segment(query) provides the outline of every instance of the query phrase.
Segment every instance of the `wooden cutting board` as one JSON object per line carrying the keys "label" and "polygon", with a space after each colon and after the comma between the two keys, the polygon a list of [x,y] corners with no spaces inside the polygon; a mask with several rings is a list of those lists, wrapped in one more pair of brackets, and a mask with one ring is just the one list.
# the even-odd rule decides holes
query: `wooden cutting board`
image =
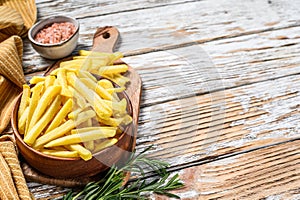
{"label": "wooden cutting board", "polygon": [[[27,181],[32,181],[41,183],[46,184],[57,185],[67,187],[75,187],[84,185],[89,182],[101,178],[103,175],[103,173],[92,177],[79,178],[67,179],[59,179],[47,176],[39,172],[34,169],[24,161],[21,162],[23,171]],[[129,69],[125,76],[129,78],[130,82],[126,86],[126,92],[132,104],[133,112],[133,129],[134,138],[131,150],[134,151],[136,143],[137,129],[140,106],[142,81],[139,75],[133,68],[128,65]],[[97,29],[93,39],[93,46],[91,50],[101,52],[113,53],[114,48],[118,41],[120,36],[119,32],[116,27],[108,26],[106,27],[101,27]],[[65,60],[72,59],[69,57],[58,61],[55,63],[46,70],[45,75],[47,75],[54,69],[59,67],[59,63]],[[121,60],[119,60],[114,63],[117,64],[127,64]]]}

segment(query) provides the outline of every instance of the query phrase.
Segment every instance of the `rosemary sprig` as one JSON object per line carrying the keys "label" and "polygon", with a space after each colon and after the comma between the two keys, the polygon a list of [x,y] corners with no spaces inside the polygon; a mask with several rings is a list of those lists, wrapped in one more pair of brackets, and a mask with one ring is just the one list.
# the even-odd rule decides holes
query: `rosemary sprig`
{"label": "rosemary sprig", "polygon": [[[184,185],[180,180],[178,174],[172,176],[165,169],[170,165],[165,162],[145,157],[145,152],[149,150],[152,147],[149,147],[139,154],[132,154],[131,156],[123,167],[112,166],[104,178],[96,182],[90,182],[84,187],[82,191],[75,193],[71,191],[62,199],[67,200],[74,200],[78,199],[91,200],[103,200],[138,199],[144,200],[149,192],[151,192],[179,199],[180,197],[168,191],[183,187]],[[151,181],[147,181],[145,173],[141,166],[146,166],[150,167],[155,173],[155,178]],[[123,183],[127,171],[135,174],[137,178],[133,181],[128,182],[125,186]]]}

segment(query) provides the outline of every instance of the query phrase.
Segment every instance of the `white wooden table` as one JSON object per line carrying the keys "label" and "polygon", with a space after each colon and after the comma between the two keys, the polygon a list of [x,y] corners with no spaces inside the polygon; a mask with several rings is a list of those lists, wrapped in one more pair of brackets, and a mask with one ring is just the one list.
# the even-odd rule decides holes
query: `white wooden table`
{"label": "white wooden table", "polygon": [[[140,151],[151,145],[155,145],[149,155],[170,162],[172,171],[178,172],[186,187],[174,192],[184,199],[234,199],[295,200],[300,199],[300,144],[299,140],[300,108],[300,1],[270,0],[138,0],[131,1],[119,0],[86,1],[75,0],[37,0],[38,20],[54,15],[66,15],[77,18],[80,23],[80,37],[78,46],[74,54],[80,49],[89,49],[92,44],[92,37],[97,27],[109,25],[116,26],[122,35],[117,50],[125,54],[125,61],[140,73],[143,83],[143,90],[136,151]],[[24,69],[28,79],[34,74],[42,73],[53,61],[43,59],[35,52],[26,39],[24,54]],[[49,185],[27,182],[36,199],[49,199],[60,198],[70,189]],[[152,199],[166,199],[154,195]]]}

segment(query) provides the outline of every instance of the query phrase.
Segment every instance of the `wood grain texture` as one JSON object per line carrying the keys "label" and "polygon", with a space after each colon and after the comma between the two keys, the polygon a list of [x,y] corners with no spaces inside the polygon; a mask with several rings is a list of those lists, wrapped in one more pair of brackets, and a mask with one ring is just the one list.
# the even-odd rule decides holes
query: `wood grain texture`
{"label": "wood grain texture", "polygon": [[[37,2],[40,19],[52,15],[67,14],[78,18],[81,24],[80,39],[74,54],[80,49],[89,49],[92,45],[92,36],[96,27],[108,25],[115,25],[121,33],[121,40],[116,49],[126,54],[124,61],[138,71],[143,81],[143,93],[137,143],[137,150],[140,151],[153,143],[154,149],[148,154],[154,157],[169,161],[173,170],[195,165],[200,165],[181,171],[181,177],[188,182],[186,189],[177,192],[185,199],[299,199],[299,149],[296,141],[256,151],[246,152],[249,150],[282,141],[287,141],[299,137],[299,90],[300,82],[299,37],[300,1],[266,0],[243,1],[225,0],[211,0],[195,1],[183,0],[125,1],[121,0],[89,1],[55,1],[41,0]],[[41,74],[52,62],[39,57],[25,39],[24,50],[24,67],[28,79],[34,74]],[[58,198],[69,190],[65,188],[28,183],[37,199],[49,199]],[[236,153],[240,155],[216,161],[210,160]],[[154,195],[152,199],[165,199]]]}
{"label": "wood grain texture", "polygon": [[[265,33],[249,35],[209,42],[203,44],[186,47],[160,52],[156,52],[134,56],[126,57],[125,61],[138,70],[144,82],[144,86],[145,92],[143,97],[145,106],[171,100],[175,98],[179,99],[189,96],[202,94],[219,90],[223,90],[249,84],[296,74],[300,72],[299,46],[300,38],[300,27],[294,27]],[[285,36],[287,39],[280,39]]]}
{"label": "wood grain texture", "polygon": [[[155,104],[177,98],[183,98],[188,96],[201,94],[248,84],[291,75],[299,73],[299,66],[300,60],[298,56],[299,53],[300,27],[294,27],[261,34],[256,34],[210,42],[201,45],[197,45],[160,52],[156,52],[134,56],[126,57],[124,60],[138,71],[144,81],[143,88],[145,92],[143,98],[143,106]],[[285,39],[277,39],[283,37],[290,37]],[[182,82],[177,81],[180,77]]]}
{"label": "wood grain texture", "polygon": [[139,131],[137,143],[137,148],[142,149],[146,146],[154,144],[156,148],[151,152],[151,156],[164,159],[172,163],[172,165],[177,165],[196,161],[205,157],[216,156],[236,151],[240,151],[273,143],[279,141],[288,140],[295,137],[299,137],[299,97],[300,76],[298,75],[258,83],[199,96],[176,100],[145,107],[141,109]]}
{"label": "wood grain texture", "polygon": [[[198,166],[187,168],[180,171],[180,176],[186,184],[186,188],[175,192],[185,200],[214,200],[219,199],[234,200],[268,200],[272,199],[281,200],[296,200],[300,198],[300,155],[299,140],[257,150],[244,154],[230,157],[206,164]],[[156,196],[152,199],[164,200],[169,198]]]}
{"label": "wood grain texture", "polygon": [[[176,48],[182,46],[197,44],[209,41],[246,35],[279,29],[287,27],[299,26],[299,1],[293,1],[285,2],[277,0],[271,2],[257,0],[249,2],[221,0],[216,2],[210,1],[141,1],[141,3],[120,1],[111,1],[105,2],[100,7],[98,1],[37,1],[39,11],[38,20],[53,15],[65,15],[67,11],[68,16],[77,17],[83,14],[87,16],[78,20],[82,25],[80,31],[80,37],[78,49],[91,47],[93,32],[97,27],[101,26],[112,25],[117,27],[122,34],[122,40],[119,50],[128,54],[137,54],[165,49]],[[26,40],[24,51],[24,64],[28,73],[37,70],[43,70],[50,62],[38,56]],[[86,9],[93,8],[97,14],[90,12],[84,12],[80,9]],[[110,12],[111,14],[101,15],[101,12]],[[125,11],[129,7],[135,7],[134,9]],[[151,4],[148,10],[144,8]],[[124,12],[120,12],[123,8]]]}
{"label": "wood grain texture", "polygon": [[[300,83],[300,75],[244,86],[225,91],[225,99],[218,99],[218,94],[208,94],[164,103],[142,108],[140,117],[139,132],[137,143],[137,150],[140,151],[146,147],[153,144],[155,148],[150,152],[150,156],[170,162],[172,167],[189,165],[198,161],[226,155],[231,153],[244,151],[274,143],[299,137],[299,96],[297,91]],[[225,100],[225,108],[223,113],[214,103],[221,101]],[[216,95],[214,101],[211,101],[211,95]],[[281,86],[275,89],[276,85]],[[300,154],[296,150],[295,154]]]}
{"label": "wood grain texture", "polygon": [[[108,15],[139,10],[148,9],[152,9],[158,7],[165,7],[167,6],[191,2],[195,2],[195,0],[162,0],[164,1],[158,0],[134,0],[130,1],[118,0],[103,0],[100,2],[96,0],[90,0],[86,2],[80,1],[67,1],[59,0],[54,2],[46,0],[42,0],[37,2],[37,4],[40,8],[40,10],[43,14],[43,16],[46,16],[58,14],[65,13],[65,8],[68,8],[69,12],[68,14],[73,16],[77,18],[87,18],[95,16],[99,16]],[[90,12],[85,12],[88,10]]]}
{"label": "wood grain texture", "polygon": [[[231,156],[208,163],[183,169],[179,171],[180,177],[185,183],[185,188],[173,192],[181,197],[182,200],[213,200],[220,199],[231,200],[235,199],[242,200],[268,200],[272,199],[281,200],[297,200],[300,196],[300,176],[300,155],[299,140],[280,144],[248,152],[248,153]],[[35,183],[28,183],[29,186],[37,199],[51,199],[59,197],[67,193],[69,189],[46,185],[42,185]],[[150,199],[163,200],[167,200],[168,198],[162,196],[152,195]]]}

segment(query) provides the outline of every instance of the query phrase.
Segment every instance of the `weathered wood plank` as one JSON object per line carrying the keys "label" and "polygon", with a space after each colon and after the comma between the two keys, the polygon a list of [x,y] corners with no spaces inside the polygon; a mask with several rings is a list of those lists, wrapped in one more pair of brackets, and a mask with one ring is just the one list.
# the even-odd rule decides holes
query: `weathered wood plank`
{"label": "weathered wood plank", "polygon": [[70,189],[68,188],[64,188],[56,186],[50,185],[46,185],[32,182],[28,182],[27,184],[29,188],[31,193],[33,194],[35,199],[46,200],[54,199],[58,198],[58,199],[62,197],[70,191]]}
{"label": "weathered wood plank", "polygon": [[[144,90],[138,142],[138,151],[151,144],[155,145],[151,155],[171,162],[172,166],[191,163],[201,159],[245,150],[279,141],[283,141],[299,136],[299,62],[299,1],[283,1],[279,0],[265,1],[256,0],[251,2],[229,0],[213,1],[135,1],[131,2],[119,1],[105,1],[103,7],[99,7],[96,1],[37,1],[40,19],[55,14],[66,14],[66,10],[71,16],[80,18],[81,27],[80,40],[77,49],[91,47],[91,40],[96,26],[115,25],[120,29],[122,37],[119,50],[135,56],[126,57],[126,62],[138,69],[144,83]],[[220,195],[231,198],[232,191],[237,191],[241,195],[245,186],[226,176],[225,163],[217,165],[219,170],[225,166],[225,171],[209,173],[207,180],[220,176],[220,182],[225,183],[229,180],[228,191],[222,191],[222,185],[217,183],[215,193],[210,193],[214,183],[205,183],[203,187],[203,198],[216,198]],[[293,157],[290,161],[285,160],[287,165],[270,160],[271,165],[262,172],[269,173],[277,170],[276,163],[283,168],[282,174],[272,174],[279,184],[287,180],[298,184],[299,178],[293,179],[283,169],[294,171],[291,165],[300,166],[294,162],[296,157],[284,150],[282,158],[276,154],[271,154],[280,160],[286,156]],[[25,40],[24,61],[24,68],[27,73],[43,70],[53,62],[40,58]],[[51,186],[29,183],[31,189],[38,199],[51,199],[61,196],[67,189]],[[262,195],[259,189],[278,188],[278,194],[272,190],[270,195],[291,198],[297,197],[299,189],[288,183],[286,190],[272,182],[266,182],[266,187],[261,185],[253,190],[255,194]],[[259,162],[264,155],[248,157],[245,153],[245,158],[241,159],[255,174],[253,181],[258,181],[265,175],[257,172],[248,159]],[[241,166],[239,170],[246,170],[247,174],[228,169],[241,183],[254,184],[246,180],[251,172]],[[189,193],[179,191],[181,196],[193,199],[193,189]],[[179,55],[185,51],[192,59],[188,62]],[[169,49],[171,51],[148,53],[153,51]],[[195,68],[191,63],[201,63],[199,68]],[[210,172],[208,163],[203,170]],[[189,47],[197,47],[194,53]],[[253,195],[250,190],[243,194]],[[205,57],[199,60],[199,53]],[[300,152],[296,147],[294,152]],[[233,162],[233,167],[238,166]],[[237,190],[233,185],[237,185]]]}
{"label": "weathered wood plank", "polygon": [[[234,151],[239,151],[277,141],[284,140],[288,137],[292,137],[292,134],[297,134],[299,119],[298,113],[299,109],[298,102],[299,80],[288,77],[284,77],[277,80],[270,80],[265,82],[248,85],[238,88],[232,88],[229,92],[225,91],[226,103],[227,108],[225,116],[225,121],[223,126],[219,121],[224,115],[214,103],[218,103],[222,105],[223,92],[207,94],[202,97],[195,97],[201,99],[198,106],[194,97],[166,102],[162,104],[143,107],[142,116],[141,127],[139,141],[138,147],[143,148],[143,145],[156,144],[156,150],[152,152],[154,156],[173,160],[173,166],[181,163],[192,162],[209,153],[213,155],[226,153]],[[200,118],[197,118],[198,112],[193,109],[199,107],[201,108]],[[223,129],[220,140],[217,132]],[[201,131],[207,131],[207,135],[200,135]],[[291,194],[287,190],[284,195],[288,197]],[[187,119],[186,123],[181,119],[181,115]],[[45,195],[47,189],[39,194]],[[184,145],[188,148],[180,149],[179,144],[182,148]],[[181,154],[185,154],[180,161]],[[277,84],[283,86],[277,88]],[[179,132],[184,129],[186,132]],[[54,191],[50,191],[51,196]],[[175,162],[176,158],[179,163]],[[191,142],[191,137],[194,137]]]}
{"label": "weathered wood plank", "polygon": [[118,13],[127,12],[138,10],[151,9],[158,7],[164,7],[176,4],[182,4],[191,2],[195,2],[197,0],[170,0],[164,1],[154,0],[148,1],[150,0],[133,0],[129,1],[123,0],[106,0],[98,1],[100,0],[78,1],[69,1],[59,0],[55,1],[43,0],[38,0],[37,5],[39,8],[39,17],[44,18],[44,17],[58,15],[68,13],[68,15],[78,18],[87,18],[97,16],[109,15]]}
{"label": "weathered wood plank", "polygon": [[[108,1],[107,4],[119,9],[120,5],[125,4],[131,6],[141,6],[141,9],[135,9],[129,12],[123,12],[107,15],[86,17],[79,20],[81,24],[80,39],[78,49],[91,47],[92,43],[92,36],[97,27],[101,26],[112,25],[117,26],[121,33],[122,37],[119,50],[123,52],[138,54],[144,52],[167,48],[175,48],[182,45],[189,45],[236,36],[248,34],[264,32],[264,31],[299,25],[299,1],[294,1],[282,2],[278,0],[274,1],[270,4],[266,1],[255,0],[250,2],[229,0],[216,1],[218,2],[207,1],[185,2],[180,3],[176,1],[148,1],[148,5],[154,3],[155,5],[172,4],[166,7],[162,6],[154,7],[150,9],[143,9],[143,3],[136,3],[136,0],[132,3],[122,1],[118,3]],[[88,14],[90,13],[86,7],[95,7],[95,9],[106,10],[101,7],[95,6],[95,1],[88,2],[76,1],[46,1],[43,3],[38,3],[39,15],[39,19],[52,15],[66,14],[68,10],[69,15],[75,17],[81,14]],[[50,62],[40,58],[29,45],[28,40],[25,40],[24,59],[24,66],[29,69],[34,68],[40,68],[44,69]],[[84,12],[79,8],[80,6],[87,11]],[[53,9],[48,8],[51,4]]]}
{"label": "weathered wood plank", "polygon": [[205,43],[201,45],[197,45],[160,52],[156,52],[135,56],[127,57],[125,61],[137,69],[141,76],[144,83],[144,93],[142,106],[149,105],[174,99],[179,99],[188,96],[192,96],[238,86],[296,74],[300,72],[300,60],[299,56],[300,50],[299,41],[300,43],[300,27],[294,27],[270,32],[262,34],[255,34]]}
{"label": "weathered wood plank", "polygon": [[[179,171],[180,177],[185,182],[185,188],[173,192],[180,196],[182,200],[190,200],[199,199],[203,200],[222,199],[236,199],[267,200],[271,199],[290,200],[294,200],[300,198],[300,155],[299,140],[289,142],[252,151],[242,154],[232,156],[213,161],[212,162],[183,169]],[[68,190],[56,186],[42,185],[35,183],[28,183],[28,184],[36,198],[46,200],[50,199],[61,198]],[[166,200],[170,198],[160,196],[152,195],[151,199],[162,200]]]}
{"label": "weathered wood plank", "polygon": [[300,120],[299,107],[300,97],[299,93],[300,83],[300,75],[281,78],[216,92],[198,96],[170,101],[145,107],[141,109],[140,120],[137,143],[137,149],[142,150],[145,146],[154,145],[155,149],[151,152],[151,156],[164,159],[169,162],[174,166],[228,153],[246,150],[285,140],[299,136],[299,124]]}
{"label": "weathered wood plank", "polygon": [[124,60],[133,67],[137,69],[143,80],[143,101],[142,106],[150,105],[161,102],[215,91],[261,81],[296,74],[300,72],[300,60],[299,56],[300,50],[299,46],[300,40],[300,27],[294,27],[270,32],[262,34],[256,34],[210,42],[201,45],[197,45],[161,52],[156,52],[134,56],[126,57]]}
{"label": "weathered wood plank", "polygon": [[[186,185],[186,189],[182,189],[175,192],[185,200],[192,200],[197,199],[205,200],[220,199],[259,200],[279,199],[282,200],[295,200],[300,198],[300,152],[299,141],[294,141],[283,144],[257,150],[247,153],[223,159],[206,164],[192,167],[180,171],[180,176],[184,181]],[[155,199],[163,200],[168,198],[155,196]]]}

